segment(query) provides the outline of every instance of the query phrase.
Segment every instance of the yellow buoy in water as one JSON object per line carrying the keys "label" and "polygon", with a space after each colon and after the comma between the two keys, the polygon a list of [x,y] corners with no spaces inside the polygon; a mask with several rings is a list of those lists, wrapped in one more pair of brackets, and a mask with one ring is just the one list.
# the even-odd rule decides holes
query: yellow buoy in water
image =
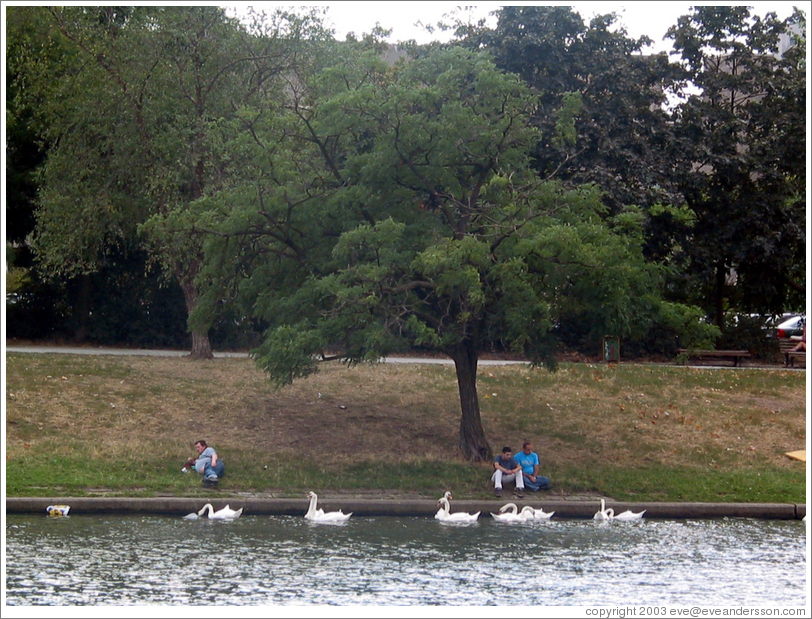
{"label": "yellow buoy in water", "polygon": [[48,516],[53,517],[57,517],[68,516],[70,506],[66,505],[51,505],[46,508]]}

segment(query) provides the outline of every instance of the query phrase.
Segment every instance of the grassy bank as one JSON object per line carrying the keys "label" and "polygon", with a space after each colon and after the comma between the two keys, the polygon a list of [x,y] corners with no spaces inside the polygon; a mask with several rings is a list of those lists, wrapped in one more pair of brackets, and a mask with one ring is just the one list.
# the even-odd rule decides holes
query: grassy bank
{"label": "grassy bank", "polygon": [[[205,494],[198,476],[179,472],[196,439],[204,438],[216,447],[228,466],[219,493],[254,492],[297,497],[312,489],[318,491],[384,490],[434,497],[449,488],[460,498],[490,497],[489,464],[473,465],[455,456],[460,411],[453,367],[432,365],[325,366],[318,375],[275,392],[250,360],[229,358],[200,362],[179,358],[28,354],[9,353],[6,358],[6,491],[9,496],[85,495],[100,492],[133,496]],[[517,450],[525,437],[532,441],[555,488],[544,497],[590,492],[626,501],[805,502],[805,464],[786,457],[785,452],[804,448],[806,436],[805,373],[776,370],[719,370],[661,365],[563,364],[557,373],[520,366],[481,366],[478,377],[484,429],[495,452],[508,444]]]}

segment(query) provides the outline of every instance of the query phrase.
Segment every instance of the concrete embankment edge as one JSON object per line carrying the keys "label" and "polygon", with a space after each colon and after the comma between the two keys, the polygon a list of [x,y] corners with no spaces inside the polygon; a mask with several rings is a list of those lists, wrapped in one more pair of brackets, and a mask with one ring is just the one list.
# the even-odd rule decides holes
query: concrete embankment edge
{"label": "concrete embankment edge", "polygon": [[[183,515],[198,510],[208,501],[217,509],[229,504],[233,509],[244,508],[244,515],[304,515],[308,506],[308,500],[279,498],[191,498],[169,497],[136,498],[126,497],[5,497],[5,513],[45,513],[49,505],[70,505],[70,515],[93,514],[136,514]],[[754,503],[707,503],[685,502],[639,503],[610,501],[605,504],[617,513],[628,509],[637,512],[645,510],[645,518],[672,519],[750,518],[784,520],[802,519],[806,514],[806,504]],[[320,500],[319,506],[327,511],[340,509],[358,516],[393,516],[432,517],[437,511],[436,500],[377,500],[328,497]],[[590,519],[601,506],[598,501],[549,501],[539,502],[507,498],[500,500],[453,500],[452,511],[481,512],[486,516],[508,502],[514,502],[520,509],[525,504],[541,507],[547,512],[555,511],[555,518]]]}

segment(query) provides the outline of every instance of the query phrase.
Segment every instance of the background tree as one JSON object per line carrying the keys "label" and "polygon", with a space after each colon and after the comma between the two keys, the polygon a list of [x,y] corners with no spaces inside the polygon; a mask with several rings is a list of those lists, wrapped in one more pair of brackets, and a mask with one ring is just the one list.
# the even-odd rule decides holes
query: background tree
{"label": "background tree", "polygon": [[[492,29],[483,21],[474,26],[458,21],[453,28],[460,43],[468,47],[490,51],[500,69],[518,74],[539,98],[532,123],[542,131],[533,152],[533,167],[542,178],[558,180],[573,188],[590,182],[600,189],[600,200],[607,206],[604,217],[628,212],[633,217],[642,217],[645,233],[643,251],[649,261],[679,266],[679,238],[673,234],[673,227],[690,220],[675,173],[680,165],[691,165],[680,158],[667,103],[682,75],[665,53],[645,54],[645,47],[652,42],[648,37],[630,38],[624,29],[618,27],[616,14],[596,15],[588,24],[570,7],[502,7],[494,13],[498,20]],[[576,313],[562,317],[557,326],[559,334],[570,347],[584,349],[594,347],[587,323]],[[661,337],[626,341],[626,352],[674,354],[677,345],[673,331],[665,323],[661,325]],[[685,288],[678,267],[669,271],[667,291]],[[562,139],[561,126],[569,127],[568,139]],[[687,297],[677,294],[672,300],[686,303]]]}
{"label": "background tree", "polygon": [[[535,153],[535,166],[543,176],[575,183],[594,181],[601,189],[610,213],[619,213],[629,205],[642,206],[646,217],[646,256],[675,265],[668,295],[676,301],[701,303],[721,326],[727,307],[753,312],[775,313],[802,304],[804,260],[804,219],[798,198],[804,195],[805,108],[804,41],[804,16],[799,10],[783,25],[771,15],[755,20],[745,7],[710,7],[685,18],[670,32],[684,56],[683,65],[668,62],[666,54],[644,55],[647,38],[630,39],[622,29],[610,31],[616,20],[614,15],[597,16],[587,25],[570,7],[504,7],[496,12],[497,26],[456,24],[456,34],[463,45],[490,50],[501,68],[520,74],[541,98],[536,122],[546,129]],[[582,103],[573,115],[575,138],[570,144],[555,139],[551,129],[562,117],[562,104],[575,93]],[[795,22],[795,44],[778,61],[774,54],[783,28]],[[706,173],[717,159],[717,191],[710,192]],[[672,114],[665,101],[670,93],[688,101]],[[753,191],[758,192],[761,207],[753,209]]]}
{"label": "background tree", "polygon": [[[624,28],[618,27],[616,14],[598,15],[587,24],[572,7],[519,6],[501,8],[494,12],[497,18],[496,26],[456,24],[455,31],[460,43],[471,48],[489,50],[500,69],[519,75],[539,98],[534,122],[541,130],[540,139],[533,152],[533,166],[543,178],[556,179],[575,185],[594,183],[603,190],[602,198],[613,214],[629,206],[649,207],[659,202],[670,204],[676,201],[667,163],[672,140],[668,114],[664,104],[678,74],[669,63],[667,53],[645,54],[644,49],[653,41],[648,37],[630,38]],[[561,140],[555,127],[565,119],[571,122],[572,140]],[[579,106],[566,105],[576,94]]]}
{"label": "background tree", "polygon": [[[39,99],[31,92],[30,83],[33,76],[46,70],[53,71],[67,53],[59,43],[58,33],[48,23],[44,7],[31,7],[26,10],[10,6],[6,13],[6,76],[5,91],[6,113],[5,226],[4,230],[6,247],[6,312],[9,331],[13,333],[15,323],[14,319],[17,309],[23,315],[34,307],[25,307],[32,290],[47,291],[49,287],[39,278],[29,241],[35,225],[36,196],[38,187],[37,170],[44,160],[47,147],[41,139],[42,127],[36,112],[48,98],[42,95]],[[53,305],[51,295],[46,293],[47,299],[39,298],[33,306]],[[41,325],[56,322],[52,320],[32,322]],[[30,318],[25,318],[24,327],[31,328]]]}
{"label": "background tree", "polygon": [[[228,179],[228,163],[218,149],[221,122],[231,117],[246,99],[268,96],[270,83],[292,62],[291,44],[298,32],[286,15],[277,14],[275,20],[264,22],[265,31],[251,33],[217,7],[67,7],[48,10],[60,33],[72,43],[77,62],[71,63],[64,75],[50,76],[57,81],[47,116],[48,138],[52,145],[44,169],[37,220],[36,242],[40,257],[49,268],[64,275],[92,272],[115,247],[135,248],[145,239],[153,257],[183,289],[187,312],[192,312],[198,300],[198,277],[202,252],[198,231],[174,225],[188,206],[223,184]],[[209,322],[191,324],[193,357],[210,357]],[[149,219],[150,225],[139,229]]]}
{"label": "background tree", "polygon": [[724,326],[724,313],[731,305],[745,311],[777,313],[791,307],[802,307],[805,294],[805,223],[806,81],[800,60],[806,53],[801,44],[780,55],[777,48],[789,25],[803,18],[798,12],[787,21],[779,21],[772,12],[763,18],[752,15],[747,7],[713,7],[696,7],[668,31],[694,92],[678,107],[675,128],[684,149],[682,159],[692,163],[680,179],[681,190],[693,214],[694,224],[683,230],[682,245],[687,258],[687,276],[695,299],[712,299],[706,306],[719,326]]}
{"label": "background tree", "polygon": [[[685,316],[686,308],[662,305],[658,297],[659,272],[643,263],[638,219],[630,212],[608,218],[594,188],[571,190],[540,179],[530,168],[530,153],[540,137],[532,124],[535,98],[516,77],[500,72],[485,55],[455,48],[436,51],[388,70],[372,57],[330,67],[314,77],[314,95],[306,107],[295,102],[285,125],[253,126],[266,155],[252,173],[256,180],[241,191],[243,209],[233,215],[223,237],[250,239],[255,252],[241,288],[258,314],[272,324],[265,341],[255,353],[258,362],[280,385],[316,371],[318,360],[336,356],[351,362],[376,359],[390,352],[414,346],[447,354],[455,363],[461,402],[459,452],[471,460],[491,459],[491,451],[482,427],[475,380],[479,355],[496,345],[521,352],[536,363],[554,364],[555,339],[550,330],[560,316],[576,311],[590,321],[594,338],[607,332],[626,334],[651,315]],[[284,182],[305,169],[308,185]],[[212,199],[235,205],[232,191]],[[298,282],[285,276],[293,271],[303,277]]]}
{"label": "background tree", "polygon": [[37,184],[35,176],[36,170],[43,160],[45,148],[40,139],[36,115],[37,102],[30,97],[26,87],[26,73],[34,70],[32,64],[57,63],[53,41],[55,33],[49,33],[42,23],[42,6],[24,12],[15,7],[9,7],[7,14],[6,57],[6,173],[5,177],[6,221],[5,235],[6,241],[22,247],[34,227],[34,215]]}

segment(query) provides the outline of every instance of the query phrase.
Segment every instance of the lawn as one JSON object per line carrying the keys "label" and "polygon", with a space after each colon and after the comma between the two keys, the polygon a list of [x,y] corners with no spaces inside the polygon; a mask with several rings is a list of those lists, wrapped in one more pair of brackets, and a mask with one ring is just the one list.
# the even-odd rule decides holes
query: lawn
{"label": "lawn", "polygon": [[[9,353],[6,357],[6,490],[7,496],[43,496],[105,494],[132,496],[176,495],[193,497],[203,492],[198,476],[179,472],[196,439],[204,438],[216,448],[228,466],[221,485],[221,494],[247,492],[278,496],[301,496],[306,489],[339,491],[376,490],[433,497],[450,487],[458,498],[489,496],[489,463],[473,464],[459,458],[456,449],[460,413],[454,367],[422,364],[326,365],[317,375],[277,391],[249,359],[232,357],[199,362],[181,357],[139,357]],[[521,365],[480,367],[478,380],[483,426],[494,453],[507,444],[517,451],[525,439],[532,441],[542,461],[542,472],[553,480],[552,499],[587,491],[624,501],[805,502],[805,465],[784,453],[806,447],[806,373],[786,370],[692,368],[662,364],[611,364],[565,363],[554,373]]]}

